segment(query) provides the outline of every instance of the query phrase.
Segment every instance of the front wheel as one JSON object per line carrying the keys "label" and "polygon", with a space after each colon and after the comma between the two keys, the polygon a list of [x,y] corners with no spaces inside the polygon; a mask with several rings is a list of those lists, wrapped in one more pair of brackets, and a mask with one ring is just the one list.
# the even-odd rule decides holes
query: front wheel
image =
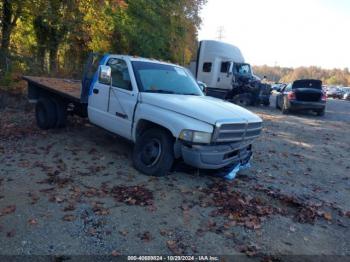
{"label": "front wheel", "polygon": [[174,160],[174,150],[173,146],[174,144],[172,136],[164,130],[156,128],[145,131],[139,138],[138,138],[134,147],[133,154],[133,163],[135,168],[141,172],[147,175],[154,176],[164,176],[168,174],[173,164]]}
{"label": "front wheel", "polygon": [[237,105],[244,107],[252,105],[252,99],[251,94],[245,93],[244,94],[240,94],[233,97],[232,102]]}

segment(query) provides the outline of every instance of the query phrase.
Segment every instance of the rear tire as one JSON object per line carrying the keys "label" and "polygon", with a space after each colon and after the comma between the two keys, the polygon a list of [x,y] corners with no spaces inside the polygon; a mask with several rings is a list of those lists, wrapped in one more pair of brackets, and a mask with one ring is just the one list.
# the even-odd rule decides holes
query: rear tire
{"label": "rear tire", "polygon": [[173,137],[169,133],[164,130],[157,128],[153,128],[146,131],[138,138],[134,147],[133,154],[133,163],[135,168],[139,171],[147,175],[154,176],[164,176],[168,174],[173,164],[174,160],[174,146]]}
{"label": "rear tire", "polygon": [[66,126],[67,112],[67,107],[65,103],[59,99],[54,99],[53,102],[55,105],[55,107],[57,115],[57,120],[55,126],[55,128],[62,128]]}
{"label": "rear tire", "polygon": [[56,106],[55,105],[50,99],[40,98],[42,99],[39,99],[36,105],[36,119],[38,127],[44,130],[50,129],[55,127],[57,120]]}

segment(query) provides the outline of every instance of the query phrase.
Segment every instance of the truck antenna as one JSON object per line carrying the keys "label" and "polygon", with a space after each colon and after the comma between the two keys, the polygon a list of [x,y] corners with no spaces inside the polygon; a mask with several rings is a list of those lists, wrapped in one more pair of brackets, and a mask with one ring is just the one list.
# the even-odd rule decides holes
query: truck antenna
{"label": "truck antenna", "polygon": [[224,30],[225,32],[224,26],[220,26],[219,28],[218,26],[217,34],[218,32],[217,39],[221,41],[222,40],[225,38],[224,35]]}

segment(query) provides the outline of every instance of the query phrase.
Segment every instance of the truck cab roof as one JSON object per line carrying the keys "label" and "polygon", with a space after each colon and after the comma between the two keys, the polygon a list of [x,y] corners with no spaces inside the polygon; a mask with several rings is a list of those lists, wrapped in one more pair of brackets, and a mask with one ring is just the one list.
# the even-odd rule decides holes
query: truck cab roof
{"label": "truck cab roof", "polygon": [[175,66],[182,67],[179,65],[168,62],[155,59],[149,58],[140,57],[136,56],[122,55],[114,54],[110,54],[107,56],[112,57],[119,57],[128,60],[132,62],[145,62],[161,64]]}

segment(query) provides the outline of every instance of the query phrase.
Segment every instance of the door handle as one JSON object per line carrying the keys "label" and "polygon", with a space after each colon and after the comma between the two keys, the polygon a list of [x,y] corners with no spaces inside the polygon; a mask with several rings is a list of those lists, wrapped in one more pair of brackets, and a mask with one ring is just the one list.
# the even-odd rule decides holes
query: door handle
{"label": "door handle", "polygon": [[220,82],[220,76],[217,80],[217,82]]}
{"label": "door handle", "polygon": [[93,93],[96,94],[100,93],[99,92],[99,90],[97,89],[93,89]]}

